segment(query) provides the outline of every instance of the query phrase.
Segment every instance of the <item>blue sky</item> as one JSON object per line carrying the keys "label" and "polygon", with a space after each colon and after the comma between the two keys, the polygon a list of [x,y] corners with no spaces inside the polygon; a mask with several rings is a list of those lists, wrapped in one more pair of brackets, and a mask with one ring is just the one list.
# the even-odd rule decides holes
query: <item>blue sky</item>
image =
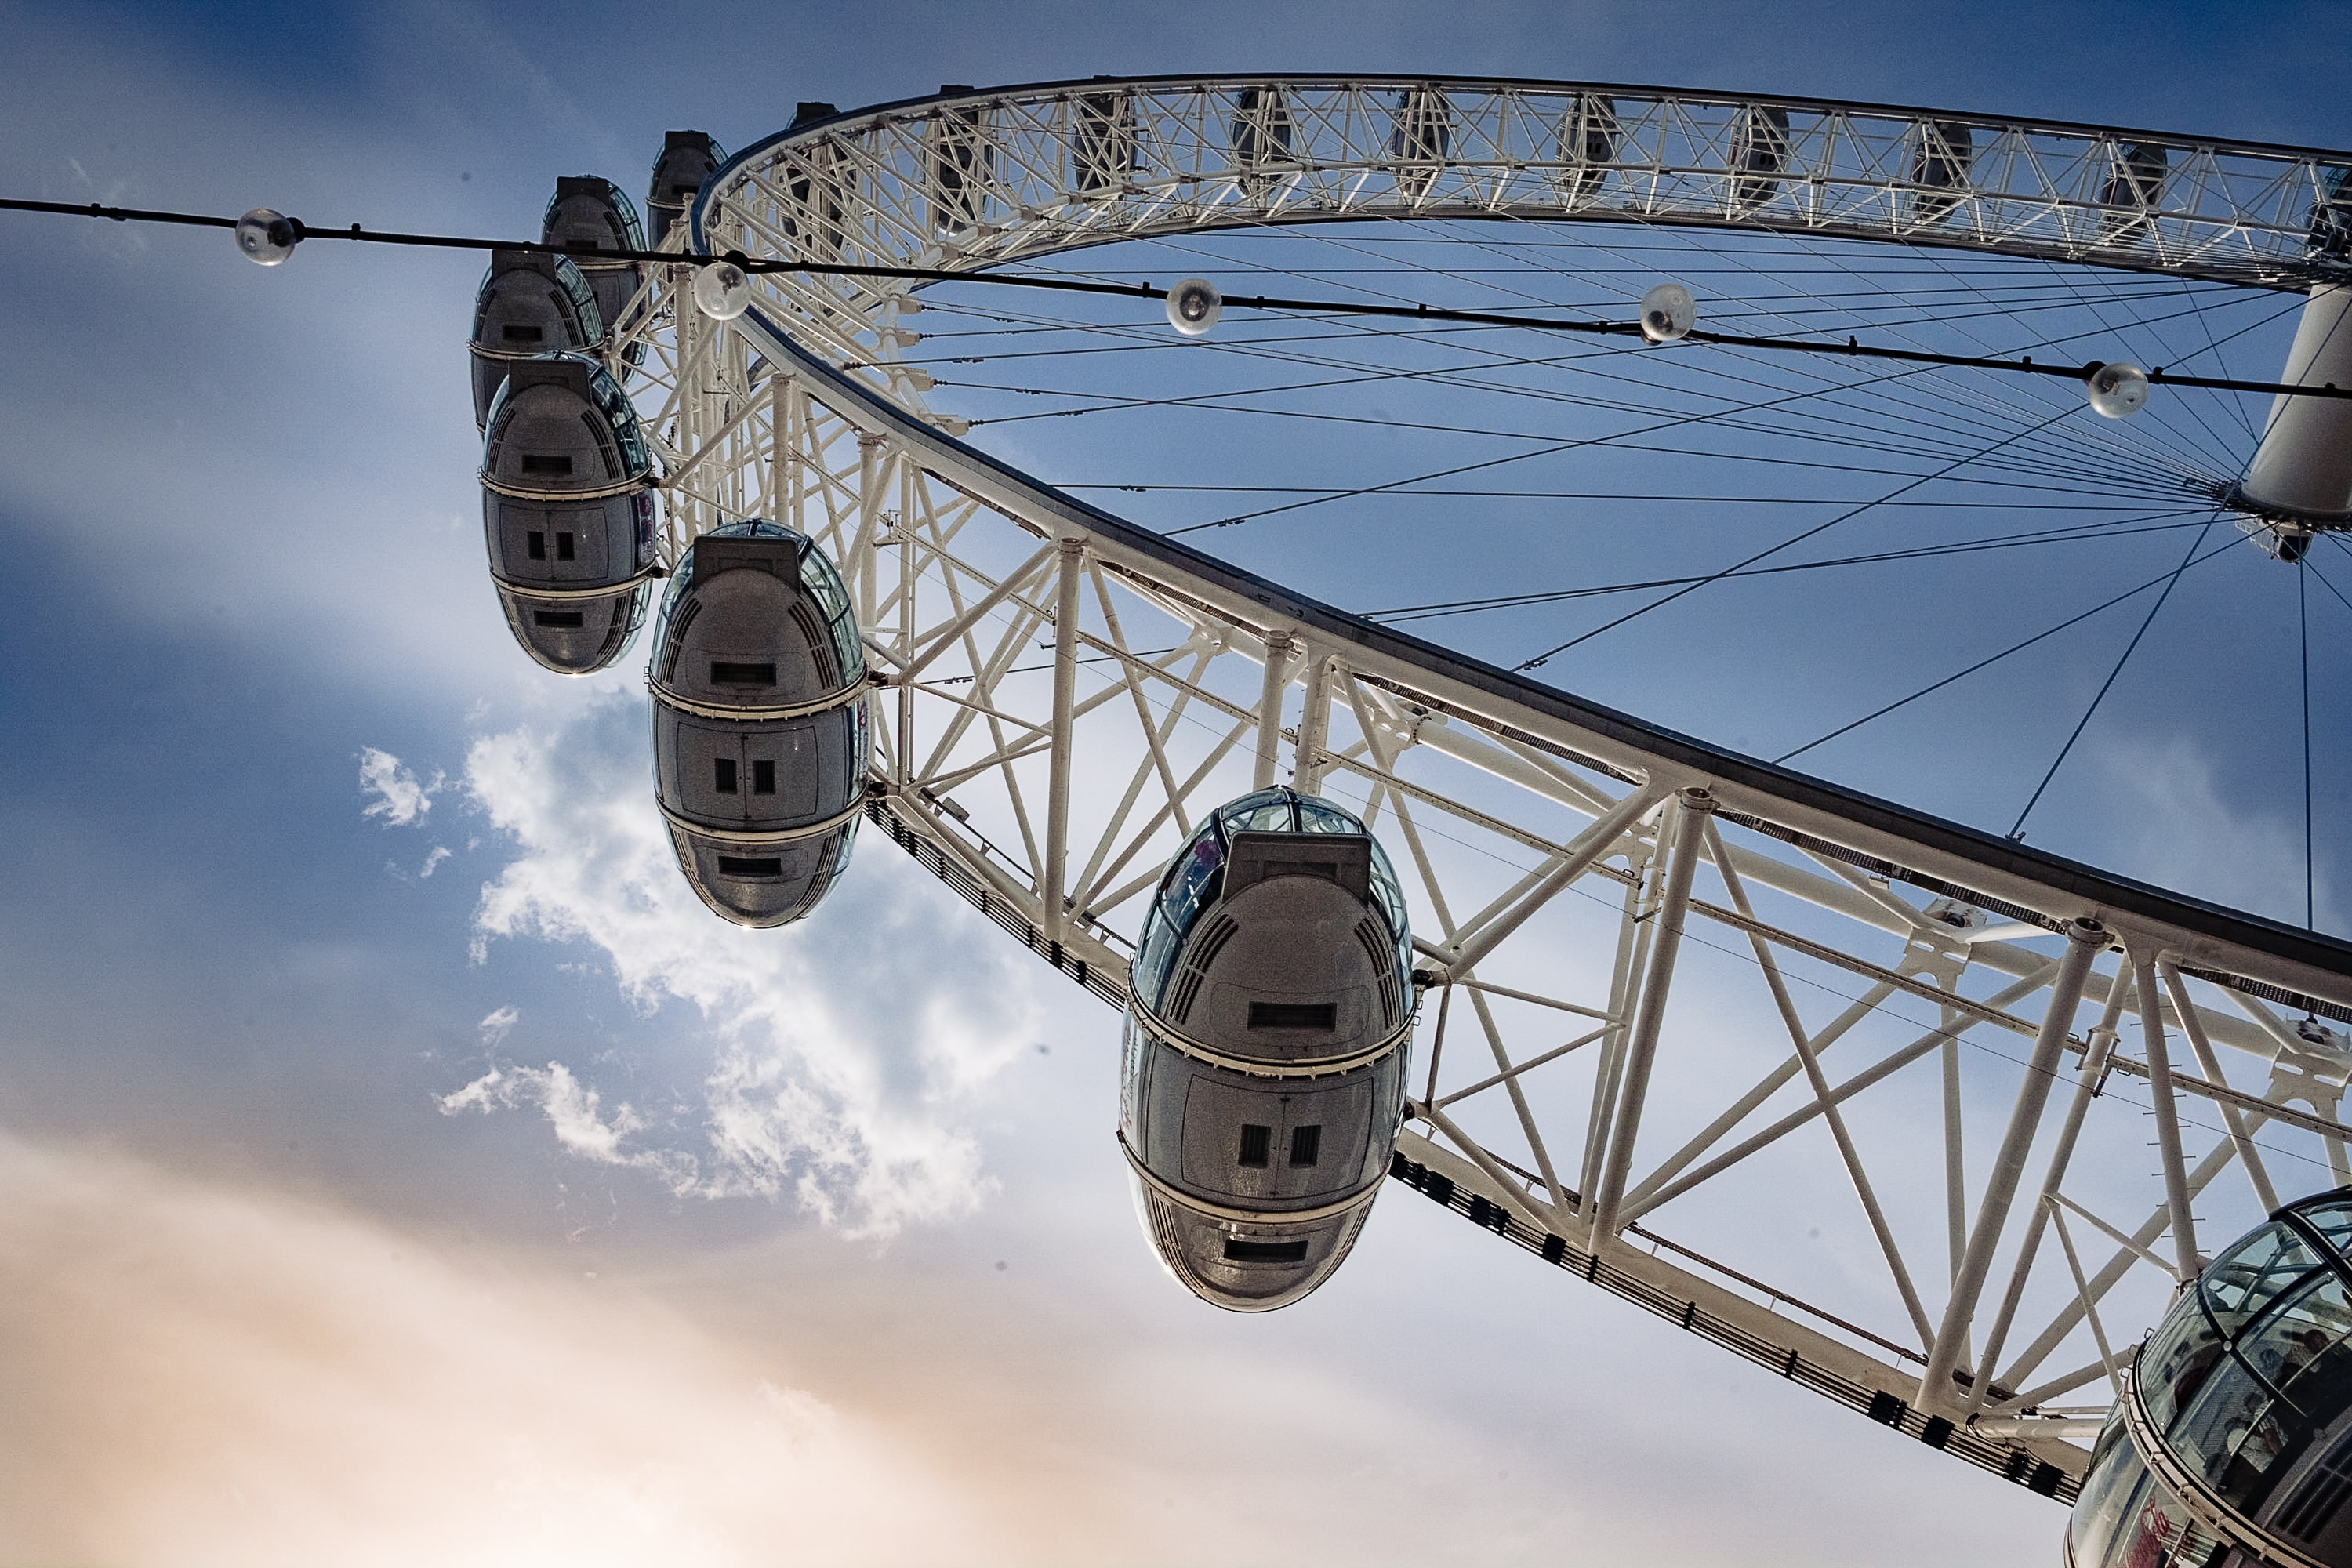
{"label": "blue sky", "polygon": [[[1392,1194],[1338,1285],[1265,1321],[1212,1314],[1166,1284],[1134,1230],[1111,1127],[1113,1020],[1003,943],[877,838],[820,919],[788,933],[735,933],[690,908],[652,834],[635,670],[562,683],[513,650],[483,579],[463,352],[476,259],[317,246],[271,273],[241,263],[219,235],[2,216],[0,262],[16,309],[0,392],[0,1563],[769,1562],[789,1544],[819,1560],[2008,1563],[2055,1552],[2059,1510],[1776,1384]],[[698,125],[735,147],[781,127],[804,98],[852,106],[963,83],[1189,69],[1485,71],[1818,94],[2346,146],[2352,16],[2334,6],[1759,6],[1534,5],[812,7],[58,6],[0,2],[11,57],[0,182],[6,193],[468,233],[528,234],[555,175],[595,170],[635,189],[665,129]],[[2301,851],[2275,767],[2174,731],[2119,726],[2050,829],[2137,870],[2282,913]],[[1842,763],[1873,787],[1943,804],[1972,781],[1910,776],[1899,736]]]}

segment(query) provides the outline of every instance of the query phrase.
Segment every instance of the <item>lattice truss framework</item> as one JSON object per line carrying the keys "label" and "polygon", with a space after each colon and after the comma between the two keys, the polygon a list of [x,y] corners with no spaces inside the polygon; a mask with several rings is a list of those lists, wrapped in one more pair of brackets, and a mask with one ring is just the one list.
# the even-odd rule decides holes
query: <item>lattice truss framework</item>
{"label": "lattice truss framework", "polygon": [[[1207,809],[1278,776],[1357,806],[1405,872],[1423,980],[1412,1117],[1398,1173],[1521,1244],[1756,1361],[2039,1490],[2071,1498],[2121,1368],[2184,1274],[2280,1200],[2352,1179],[2342,1115],[2352,973],[2344,945],[2176,900],[1688,743],[1314,605],[1088,509],[943,436],[916,370],[890,365],[919,305],[900,284],[763,274],[759,308],[723,326],[695,314],[686,267],[656,268],[613,346],[649,345],[633,389],[664,471],[667,557],[719,521],[765,515],[802,528],[841,564],[878,668],[873,819],[1006,930],[1106,1001],[1123,1005],[1126,956],[1165,861]],[[1772,104],[1611,93],[1616,139],[1604,180],[1558,149],[1601,89],[1286,82],[1033,89],[855,115],[747,153],[708,188],[683,247],[962,267],[1146,232],[1383,209],[1445,216],[1531,200],[1567,211],[1897,235],[1910,222],[2034,255],[2137,245],[2150,265],[2300,288],[2311,207],[2332,172],[2317,159],[2184,144],[2126,225],[2114,221],[2115,133],[2002,127],[1982,138],[1966,182],[1927,185],[1903,160],[1943,118],[1792,107],[1775,191],[1741,207],[1738,127]],[[1288,161],[1258,158],[1273,102],[1289,118]],[[1397,155],[1428,124],[1445,127],[1425,170]],[[1089,196],[1107,157],[1125,174]]]}

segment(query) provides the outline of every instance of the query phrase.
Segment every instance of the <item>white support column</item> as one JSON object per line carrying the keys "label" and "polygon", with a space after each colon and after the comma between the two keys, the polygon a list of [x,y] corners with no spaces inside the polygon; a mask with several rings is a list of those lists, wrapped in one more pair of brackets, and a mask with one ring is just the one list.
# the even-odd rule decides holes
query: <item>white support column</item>
{"label": "white support column", "polygon": [[2200,1269],[2175,1092],[2162,1017],[2163,1004],[2153,956],[2135,950],[2130,955],[2137,984],[2144,1032],[2144,1039],[2172,1238],[2181,1280],[2192,1279]]}
{"label": "white support column", "polygon": [[1663,900],[1654,915],[1657,929],[1631,1030],[1615,1120],[1594,1197],[1591,1245],[1596,1249],[1613,1239],[1683,931],[1704,826],[1716,804],[1706,790],[1695,788],[1680,792],[1681,811],[1669,853]]}
{"label": "white support column", "polygon": [[[857,538],[851,561],[843,564],[853,574],[859,595],[858,610],[861,626],[875,630],[878,570],[878,536],[887,437],[879,433],[861,430],[856,437],[859,454],[859,512]],[[804,400],[800,400],[800,422],[804,432],[807,419]],[[799,508],[796,503],[793,525],[805,533],[812,532],[797,520]],[[908,657],[911,650],[902,647],[901,657]],[[797,504],[801,486],[794,485]]]}
{"label": "white support column", "polygon": [[1282,712],[1286,690],[1292,637],[1287,631],[1277,629],[1267,632],[1252,790],[1263,790],[1274,784],[1277,767]]}
{"label": "white support column", "polygon": [[2105,943],[2106,932],[2094,922],[2077,921],[2069,929],[2068,942],[2004,1138],[1989,1174],[1986,1188],[1922,1377],[1919,1403],[1923,1408],[1955,1411],[1964,1407],[1952,1378],[2040,1122],[2094,958]]}
{"label": "white support column", "polygon": [[2007,1337],[2023,1296],[2040,1245],[2093,1099],[2099,1089],[2116,1040],[2115,1026],[2123,1003],[2124,988],[2119,983],[2110,986],[2101,1024],[2093,1029],[2078,1069],[2074,1093],[2048,1165],[2039,1199],[2030,1213],[2011,1269],[2011,1280],[1978,1361],[1966,1408],[1971,1415],[1986,1404]]}
{"label": "white support column", "polygon": [[[2169,958],[2158,962],[2158,969],[2174,1002],[2175,1016],[2183,1026],[2205,1079],[2217,1087],[2227,1088],[2226,1078],[2201,1022],[2196,1005],[2179,971]],[[2225,1100],[2217,1105],[2264,1214],[2279,1208],[2281,1203],[2239,1109]]]}
{"label": "white support column", "polygon": [[1079,589],[1085,568],[1085,541],[1074,536],[1060,540],[1054,661],[1053,721],[1044,895],[1045,931],[1049,941],[1062,942],[1067,931],[1066,884],[1069,790],[1074,754],[1075,689],[1079,643]]}
{"label": "white support column", "polygon": [[1293,773],[1294,785],[1302,793],[1312,795],[1320,792],[1324,765],[1321,754],[1328,742],[1330,704],[1329,685],[1333,658],[1327,651],[1310,643],[1306,646],[1307,676],[1306,697],[1299,723]]}
{"label": "white support column", "polygon": [[1625,1020],[1634,979],[1643,972],[1654,926],[1637,919],[1641,890],[1651,850],[1645,843],[1630,858],[1633,874],[1623,890],[1608,1009],[1619,1022],[1604,1036],[1587,1120],[1587,1134],[1579,1183],[1580,1216],[1590,1218],[1614,1104],[1614,1091],[1627,1026]]}

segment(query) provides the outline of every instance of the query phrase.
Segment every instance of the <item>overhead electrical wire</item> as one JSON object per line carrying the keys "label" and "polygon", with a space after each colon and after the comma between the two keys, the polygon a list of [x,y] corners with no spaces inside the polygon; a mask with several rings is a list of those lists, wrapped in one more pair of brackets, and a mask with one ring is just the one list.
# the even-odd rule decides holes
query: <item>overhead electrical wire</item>
{"label": "overhead electrical wire", "polygon": [[[291,218],[299,241],[316,239],[481,251],[504,250],[673,265],[705,265],[724,260],[754,274],[785,273],[918,281],[955,281],[1097,295],[1166,300],[1171,290],[1147,281],[1129,284],[1034,274],[752,258],[742,252],[667,251],[372,230],[354,223],[343,228],[316,228]],[[1333,313],[1507,326],[1537,331],[1639,337],[1639,323],[1615,321],[1570,321],[1429,306],[1308,300],[1258,295],[1225,297],[1224,309]],[[1862,344],[1851,334],[1845,343],[1720,332],[1694,327],[1682,340],[1696,343],[1885,360],[1921,365],[1979,369],[2021,374],[2080,379],[2100,367],[2097,361],[2083,365],[2035,364],[2029,355],[2015,361]],[[237,217],[0,197],[0,210],[234,229]],[[2153,384],[2352,400],[2352,389],[2173,375],[2160,365],[2147,372]]]}

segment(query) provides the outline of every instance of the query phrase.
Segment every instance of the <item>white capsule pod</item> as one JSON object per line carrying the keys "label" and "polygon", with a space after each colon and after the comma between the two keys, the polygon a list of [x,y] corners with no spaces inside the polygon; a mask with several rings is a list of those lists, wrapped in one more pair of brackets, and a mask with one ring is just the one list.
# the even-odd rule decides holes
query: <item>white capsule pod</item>
{"label": "white capsule pod", "polygon": [[2116,362],[2098,365],[2085,375],[2086,396],[2091,407],[2101,416],[2119,420],[2137,413],[2146,403],[2149,389],[2149,378],[2145,371],[2128,363]]}
{"label": "white capsule pod", "polygon": [[240,216],[234,229],[234,237],[240,252],[257,264],[267,267],[278,266],[290,256],[303,236],[299,223],[270,208],[256,208]]}
{"label": "white capsule pod", "polygon": [[1215,326],[1221,315],[1223,301],[1221,292],[1206,280],[1196,277],[1181,280],[1170,289],[1166,301],[1166,314],[1171,326],[1182,335],[1196,337],[1205,335]]}
{"label": "white capsule pod", "polygon": [[848,864],[863,804],[869,742],[865,655],[848,595],[823,549],[793,530],[751,519],[701,533],[676,564],[658,617],[646,674],[652,702],[656,795],[681,871],[707,908],[734,924],[765,929],[801,919],[821,901]]}
{"label": "white capsule pod", "polygon": [[1299,1300],[1335,1272],[1361,1228],[1388,1169],[1403,1111],[1412,1018],[1411,949],[1402,889],[1385,856],[1358,817],[1329,802],[1278,786],[1244,796],[1213,814],[1168,868],[1148,914],[1130,975],[1119,1131],[1144,1230],[1171,1277],[1205,1301],[1233,1311],[1267,1311]]}
{"label": "white capsule pod", "polygon": [[532,658],[555,672],[580,676],[609,667],[622,656],[642,623],[656,562],[651,458],[626,396],[610,374],[587,353],[557,353],[513,363],[488,413],[481,478],[488,565],[512,632]]}
{"label": "white capsule pod", "polygon": [[744,268],[730,260],[723,259],[708,263],[697,270],[692,286],[693,298],[702,313],[717,321],[731,321],[744,314],[751,300],[751,289],[749,276]]}
{"label": "white capsule pod", "polygon": [[[2119,1568],[2147,1563],[2315,1564],[2341,1568],[2352,1563],[2352,1509],[2345,1508],[2352,1467],[2352,1190],[2341,1189],[2285,1205],[2266,1224],[2227,1248],[2182,1291],[2154,1334],[2132,1354],[2129,1375],[2096,1443],[2069,1522],[2064,1560],[2074,1568]],[[2061,1473],[2048,1463],[2020,1478],[2035,1489],[2053,1491]]]}
{"label": "white capsule pod", "polygon": [[1677,283],[1668,282],[1654,286],[1643,295],[1639,309],[1639,326],[1644,340],[1654,344],[1679,340],[1690,332],[1696,322],[1696,303],[1690,289]]}
{"label": "white capsule pod", "polygon": [[497,250],[478,289],[469,352],[478,430],[486,426],[491,404],[513,363],[552,352],[594,352],[605,342],[604,322],[586,279],[568,258],[535,251]]}
{"label": "white capsule pod", "polygon": [[[645,282],[645,265],[640,261],[609,254],[615,251],[643,251],[646,247],[641,222],[628,197],[610,181],[598,176],[562,176],[543,217],[541,242],[563,253],[578,266],[590,283],[608,332],[623,330],[625,311]],[[627,359],[631,364],[642,363],[646,347],[641,337],[631,340]]]}

